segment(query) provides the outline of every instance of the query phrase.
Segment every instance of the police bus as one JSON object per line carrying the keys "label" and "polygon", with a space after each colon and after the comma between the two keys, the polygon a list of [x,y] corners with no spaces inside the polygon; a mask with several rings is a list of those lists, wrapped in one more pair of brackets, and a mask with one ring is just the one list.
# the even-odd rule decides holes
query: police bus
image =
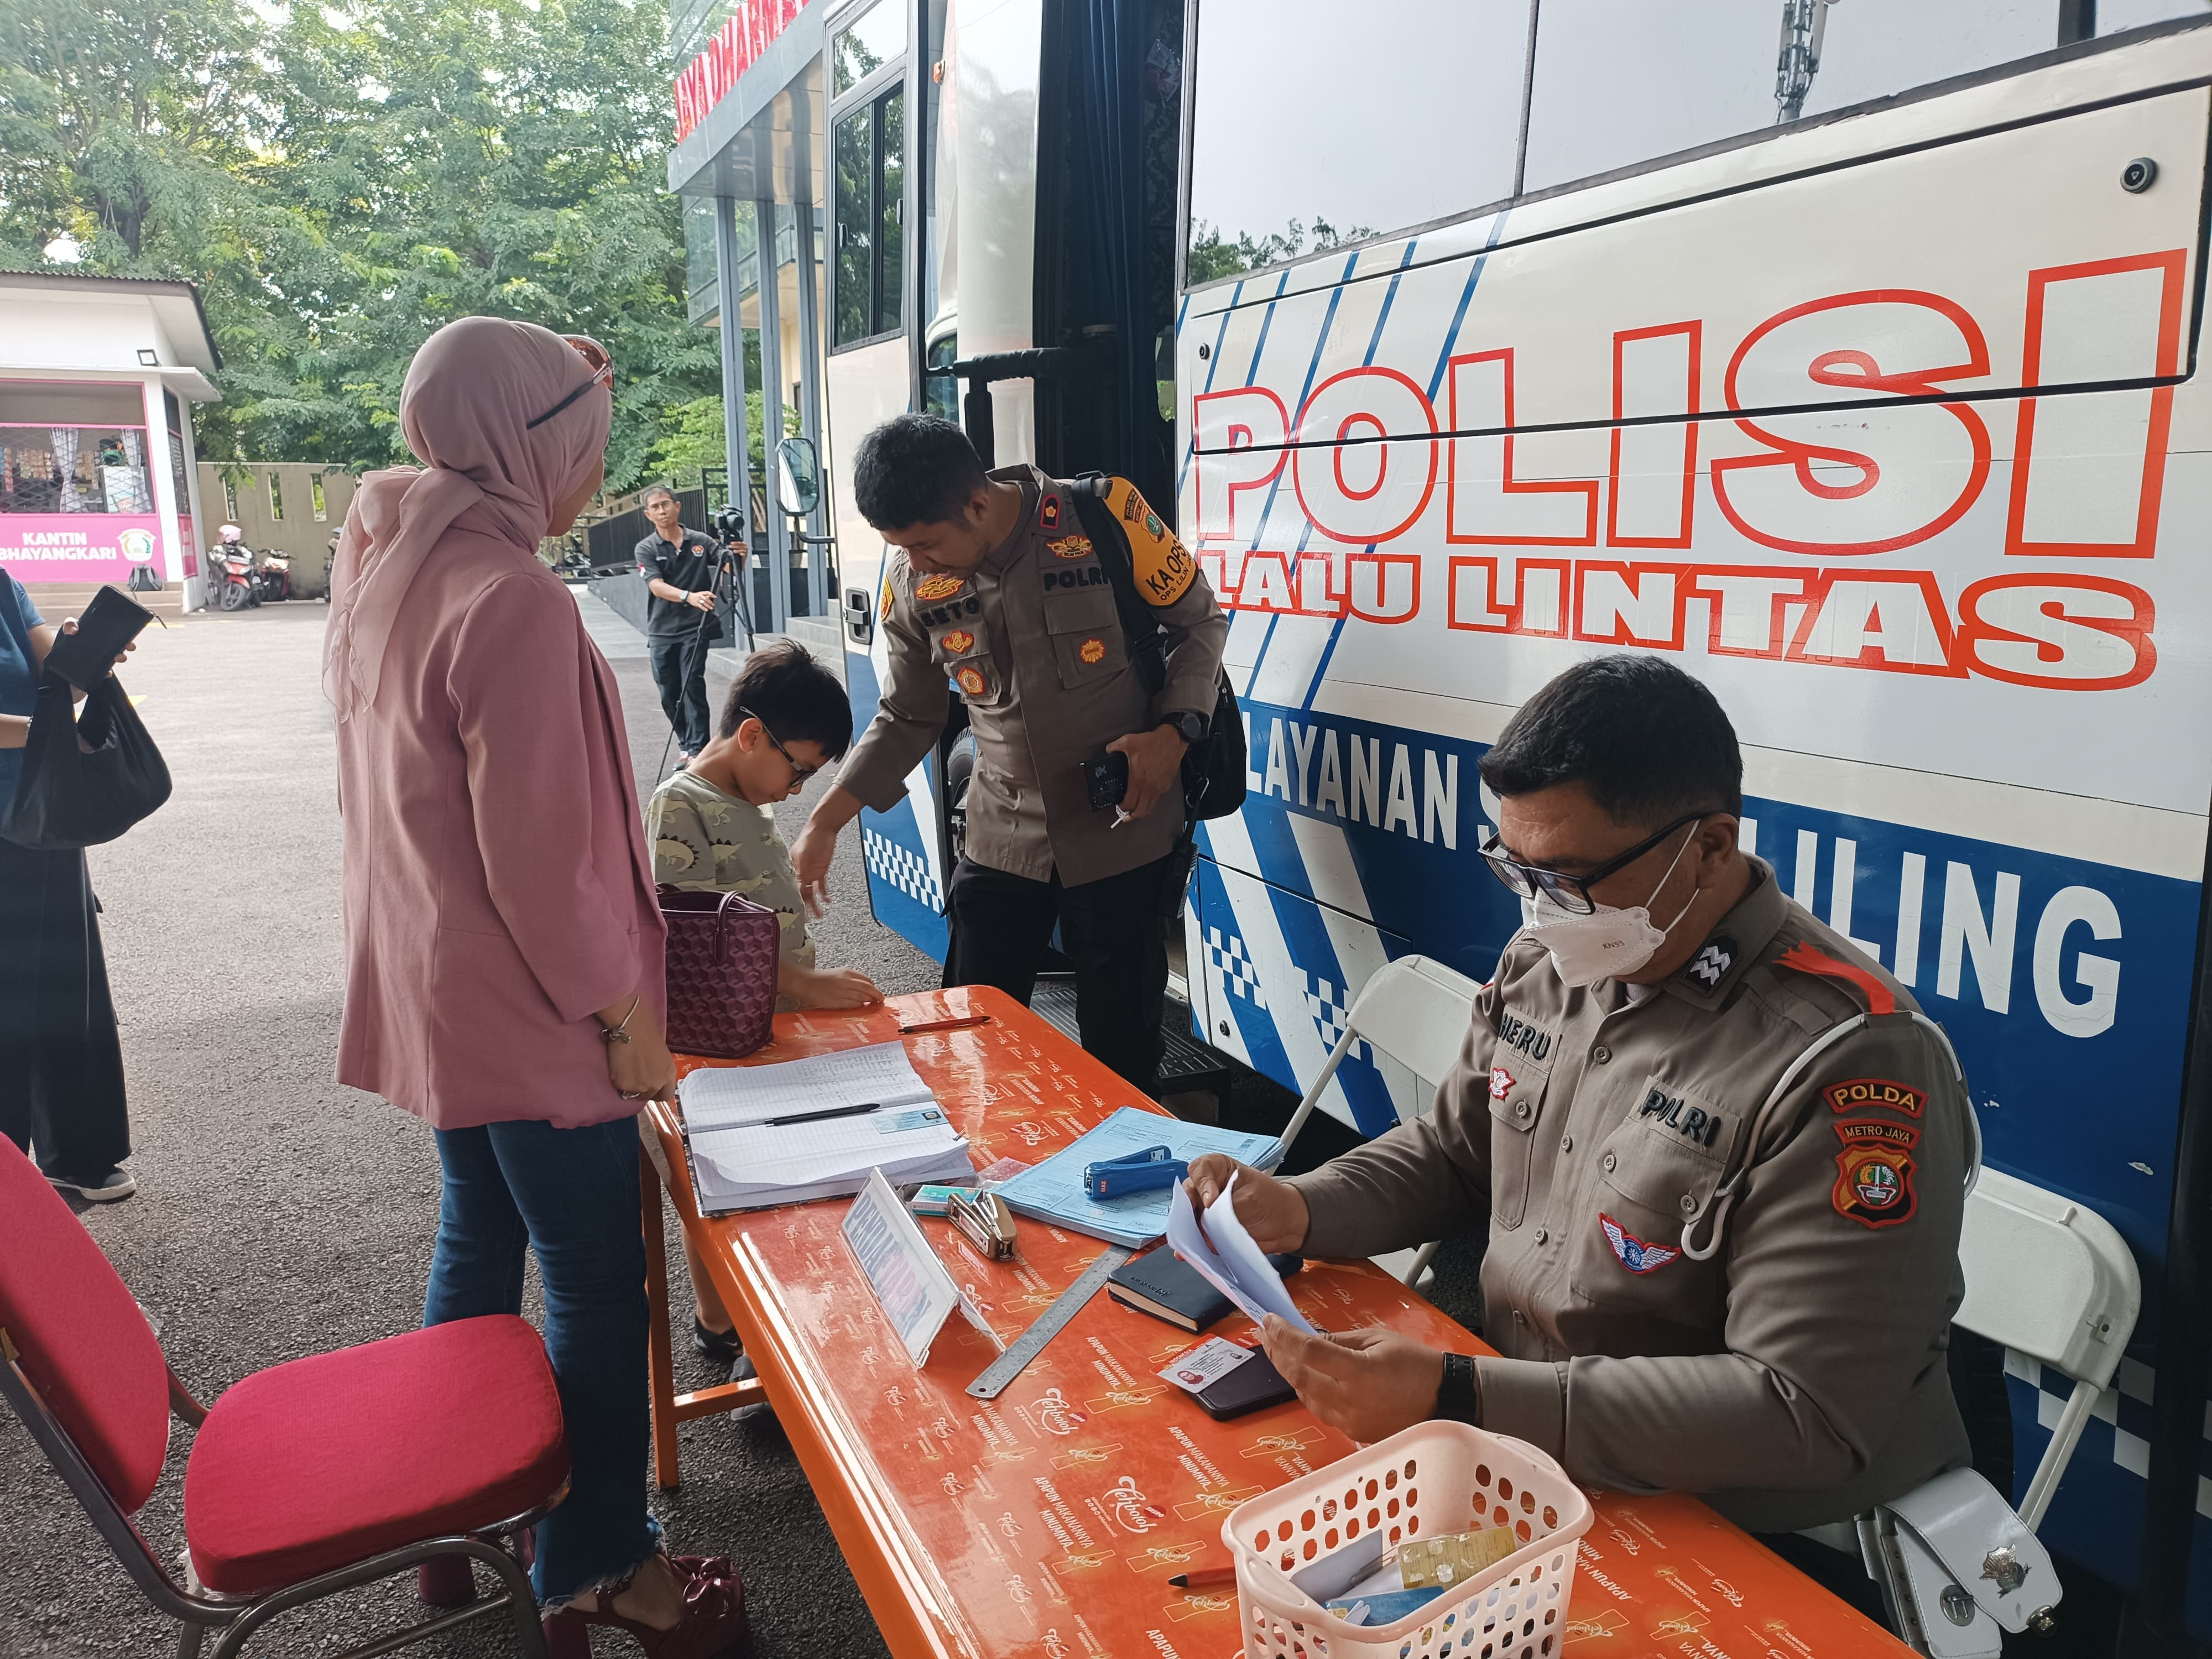
{"label": "police bus", "polygon": [[[1362,984],[1390,958],[1421,952],[1481,981],[1521,918],[1476,855],[1497,817],[1475,763],[1522,699],[1571,662],[1601,651],[1668,652],[1716,690],[1746,745],[1744,840],[1796,897],[1909,984],[1963,1056],[1991,1165],[2055,1190],[2111,1220],[2141,1264],[2146,1305],[2130,1358],[2097,1407],[2042,1533],[2160,1626],[2212,1633],[2212,1484],[2204,1475],[2212,1028],[2200,964],[2212,767],[2212,404],[2197,386],[2212,40],[2205,0],[878,0],[829,14],[831,64],[866,65],[868,33],[917,37],[912,75],[830,90],[825,443],[856,727],[875,711],[883,544],[851,511],[850,453],[877,419],[914,405],[962,417],[989,460],[1124,473],[1172,518],[1232,617],[1227,661],[1249,726],[1249,798],[1238,815],[1202,825],[1181,962],[1195,1035],[1296,1091],[1317,1076]],[[874,914],[937,955],[969,752],[957,720],[901,806],[862,821]],[[1415,1079],[1355,1047],[1322,1105],[1370,1135],[1425,1106]],[[2044,1449],[2068,1384],[2015,1360],[2009,1381],[2021,1481]]]}

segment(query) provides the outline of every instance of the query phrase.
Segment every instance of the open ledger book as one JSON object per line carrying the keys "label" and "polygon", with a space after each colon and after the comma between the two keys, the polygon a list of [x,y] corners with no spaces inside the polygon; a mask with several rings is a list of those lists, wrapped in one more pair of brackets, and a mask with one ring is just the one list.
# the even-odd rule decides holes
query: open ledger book
{"label": "open ledger book", "polygon": [[[678,1089],[695,1191],[702,1212],[710,1215],[858,1193],[878,1168],[894,1183],[963,1182],[974,1175],[967,1142],[952,1127],[896,1041],[763,1066],[701,1066],[684,1077]],[[842,1111],[850,1113],[799,1123],[775,1121]]]}

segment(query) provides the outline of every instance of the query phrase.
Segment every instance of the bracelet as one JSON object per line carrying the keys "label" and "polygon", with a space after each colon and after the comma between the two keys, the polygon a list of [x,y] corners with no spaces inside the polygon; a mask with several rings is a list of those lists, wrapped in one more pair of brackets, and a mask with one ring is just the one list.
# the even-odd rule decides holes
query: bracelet
{"label": "bracelet", "polygon": [[1438,1387],[1433,1414],[1435,1418],[1480,1425],[1480,1401],[1474,1357],[1464,1353],[1445,1352],[1443,1376]]}
{"label": "bracelet", "polygon": [[641,997],[641,994],[633,997],[633,1001],[619,1024],[611,1027],[603,1023],[600,1027],[603,1041],[610,1044],[618,1042],[627,1044],[632,1041],[626,1029],[636,1010]]}

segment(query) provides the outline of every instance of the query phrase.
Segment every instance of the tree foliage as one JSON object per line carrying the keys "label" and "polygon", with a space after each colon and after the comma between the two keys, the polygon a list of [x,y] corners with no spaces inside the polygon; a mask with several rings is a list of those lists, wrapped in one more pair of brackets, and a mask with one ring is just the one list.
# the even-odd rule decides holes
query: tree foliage
{"label": "tree foliage", "polygon": [[1289,220],[1285,232],[1254,234],[1248,231],[1227,239],[1218,228],[1202,220],[1194,224],[1187,267],[1188,282],[1194,284],[1249,271],[1373,238],[1377,233],[1369,227],[1353,227],[1341,230],[1317,217],[1310,232],[1299,219]]}
{"label": "tree foliage", "polygon": [[234,0],[0,0],[0,264],[35,269],[52,238],[70,235],[89,270],[198,281],[225,362],[223,404],[199,411],[200,449],[207,457],[301,459],[363,467],[405,458],[396,416],[405,367],[423,338],[449,319],[479,313],[514,317],[601,339],[617,360],[617,410],[607,462],[610,487],[628,487],[697,418],[687,407],[720,394],[715,337],[685,322],[680,217],[661,171],[673,133],[664,6],[652,0],[347,0],[343,7],[305,3],[271,15]]}

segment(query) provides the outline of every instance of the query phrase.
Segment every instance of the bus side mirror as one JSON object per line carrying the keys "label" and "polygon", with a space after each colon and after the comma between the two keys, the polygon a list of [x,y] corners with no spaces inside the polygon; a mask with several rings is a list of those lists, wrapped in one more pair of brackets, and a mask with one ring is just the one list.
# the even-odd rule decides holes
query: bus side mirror
{"label": "bus side mirror", "polygon": [[819,460],[813,442],[804,435],[783,438],[777,446],[777,495],[783,511],[794,514],[811,514],[820,503]]}

